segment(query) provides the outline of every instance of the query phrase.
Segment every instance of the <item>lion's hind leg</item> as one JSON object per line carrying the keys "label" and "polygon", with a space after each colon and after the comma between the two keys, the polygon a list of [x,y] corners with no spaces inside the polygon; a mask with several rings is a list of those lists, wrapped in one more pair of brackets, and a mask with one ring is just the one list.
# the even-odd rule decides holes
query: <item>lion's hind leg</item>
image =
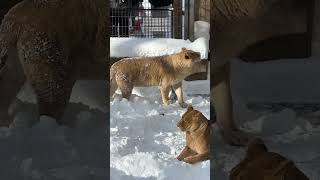
{"label": "lion's hind leg", "polygon": [[122,76],[116,76],[116,83],[118,86],[121,92],[123,98],[125,98],[129,101],[132,94],[133,86],[131,81],[130,83],[130,80],[124,75]]}
{"label": "lion's hind leg", "polygon": [[39,116],[44,115],[55,118],[60,125],[61,123],[61,119],[70,96],[75,80],[70,75],[70,65],[65,54],[60,42],[54,39],[48,38],[45,33],[35,33],[22,40],[18,43],[20,58],[24,68],[25,73],[37,97],[39,112]]}

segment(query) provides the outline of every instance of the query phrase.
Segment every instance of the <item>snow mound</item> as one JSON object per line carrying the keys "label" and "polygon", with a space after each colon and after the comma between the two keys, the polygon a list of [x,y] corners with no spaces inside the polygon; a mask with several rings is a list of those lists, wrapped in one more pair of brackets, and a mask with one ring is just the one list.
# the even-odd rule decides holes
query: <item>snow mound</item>
{"label": "snow mound", "polygon": [[149,153],[146,153],[138,152],[133,154],[129,154],[120,158],[114,159],[111,167],[113,166],[117,169],[123,171],[127,175],[131,175],[135,177],[145,177],[143,178],[152,177],[159,177],[160,171],[159,163],[155,160],[153,155]]}
{"label": "snow mound", "polygon": [[164,55],[177,53],[181,51],[181,48],[185,47],[186,48],[201,53],[201,59],[207,59],[208,57],[209,42],[207,38],[201,37],[192,42],[188,40],[177,39],[157,38],[149,39],[151,38],[133,38],[110,38],[110,57],[141,57],[160,56]]}

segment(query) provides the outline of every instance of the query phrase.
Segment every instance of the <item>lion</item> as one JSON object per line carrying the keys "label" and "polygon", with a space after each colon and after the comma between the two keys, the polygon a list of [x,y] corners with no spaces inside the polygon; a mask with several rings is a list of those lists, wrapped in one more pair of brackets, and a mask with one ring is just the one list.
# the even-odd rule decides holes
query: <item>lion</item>
{"label": "lion", "polygon": [[173,85],[176,95],[177,93],[178,102],[181,107],[186,108],[187,106],[183,99],[182,82],[187,76],[200,72],[206,72],[207,68],[207,60],[200,60],[200,53],[182,48],[180,52],[176,54],[152,57],[125,58],[113,64],[110,70],[110,79],[111,85],[110,96],[114,94],[118,87],[121,91],[122,97],[129,100],[132,93],[133,88],[137,87],[160,86],[160,89],[163,103],[165,106],[169,105],[169,93]]}
{"label": "lion", "polygon": [[[109,40],[108,13],[109,3],[105,0],[53,0],[49,1],[37,0],[25,0],[12,7],[5,16],[0,27],[0,66],[1,76],[0,87],[1,91],[0,96],[0,108],[7,108],[16,95],[26,79],[32,86],[37,98],[39,113],[39,117],[43,115],[56,119],[59,124],[70,96],[72,88],[76,81],[80,79],[95,80],[105,79],[106,74],[108,67]],[[9,51],[14,48],[13,56],[9,57]],[[19,57],[14,58],[15,54]]]}
{"label": "lion", "polygon": [[214,53],[210,53],[211,64],[210,67],[213,77],[213,81],[211,89],[213,105],[217,116],[217,121],[220,125],[222,134],[227,143],[234,145],[246,145],[253,138],[246,133],[239,130],[233,119],[232,99],[230,85],[230,60],[237,57],[248,47],[260,41],[276,36],[288,34],[301,33],[306,31],[305,23],[306,13],[306,2],[298,0],[211,0],[210,17],[210,24],[213,24],[209,35],[214,38],[210,41],[210,45],[213,49]]}
{"label": "lion", "polygon": [[278,154],[273,152],[269,152],[267,148],[264,144],[262,140],[256,139],[250,143],[248,147],[246,156],[244,160],[243,160],[236,166],[231,170],[230,176],[229,180],[238,180],[242,179],[251,180],[263,179],[272,180],[309,180],[309,178],[295,166],[293,162],[282,156]]}
{"label": "lion", "polygon": [[183,115],[181,119],[177,124],[177,126],[181,131],[186,132],[186,145],[182,151],[177,158],[179,161],[183,161],[187,163],[194,164],[198,162],[207,160],[209,159],[210,145],[210,125],[214,122],[207,119],[200,111],[194,110],[192,106],[188,106],[187,111]]}

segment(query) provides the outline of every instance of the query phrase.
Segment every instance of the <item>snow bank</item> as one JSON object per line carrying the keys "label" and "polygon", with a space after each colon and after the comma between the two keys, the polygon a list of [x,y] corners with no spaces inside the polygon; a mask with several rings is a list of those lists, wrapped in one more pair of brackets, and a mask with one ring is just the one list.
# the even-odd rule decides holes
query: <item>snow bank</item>
{"label": "snow bank", "polygon": [[206,59],[208,55],[208,39],[202,37],[192,42],[188,40],[176,39],[156,38],[152,39],[148,38],[110,38],[110,51],[111,57],[130,57],[151,56],[160,56],[164,55],[177,53],[181,51],[181,48],[185,47],[186,48],[201,53],[201,58]]}
{"label": "snow bank", "polygon": [[164,38],[126,38],[110,37],[110,57],[129,57],[152,56],[160,56],[169,54],[173,54],[181,51],[181,48],[185,47],[186,48],[201,53],[201,59],[208,59],[209,44],[210,32],[210,24],[206,22],[202,21],[196,21],[194,24],[195,41],[193,43],[189,40],[178,39]]}
{"label": "snow bank", "polygon": [[[130,101],[124,99],[120,100],[118,97],[111,101],[111,115],[110,126],[111,130],[110,134],[111,180],[142,179],[174,180],[179,179],[192,180],[197,179],[201,179],[205,180],[210,178],[210,162],[206,161],[195,165],[190,165],[179,161],[175,158],[181,151],[185,144],[184,134],[175,126],[186,109],[182,109],[177,103],[172,104],[167,108],[163,107],[159,89],[155,88],[140,88],[133,93],[140,95],[134,95]],[[203,81],[183,82],[183,86],[186,98],[186,102],[193,105],[195,109],[200,110],[206,117],[210,118],[209,80]],[[205,88],[198,91],[200,86]]]}

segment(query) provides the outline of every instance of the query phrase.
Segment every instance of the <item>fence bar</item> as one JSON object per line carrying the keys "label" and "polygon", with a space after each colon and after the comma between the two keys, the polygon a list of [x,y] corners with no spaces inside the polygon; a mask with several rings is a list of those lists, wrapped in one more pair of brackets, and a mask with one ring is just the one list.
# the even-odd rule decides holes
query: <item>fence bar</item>
{"label": "fence bar", "polygon": [[195,0],[189,0],[189,20],[188,22],[189,26],[187,26],[189,29],[189,39],[190,41],[194,41],[194,29],[195,13]]}
{"label": "fence bar", "polygon": [[174,24],[173,22],[174,26],[174,38],[178,39],[182,39],[182,0],[175,0],[173,2],[175,3],[173,4],[174,10]]}

